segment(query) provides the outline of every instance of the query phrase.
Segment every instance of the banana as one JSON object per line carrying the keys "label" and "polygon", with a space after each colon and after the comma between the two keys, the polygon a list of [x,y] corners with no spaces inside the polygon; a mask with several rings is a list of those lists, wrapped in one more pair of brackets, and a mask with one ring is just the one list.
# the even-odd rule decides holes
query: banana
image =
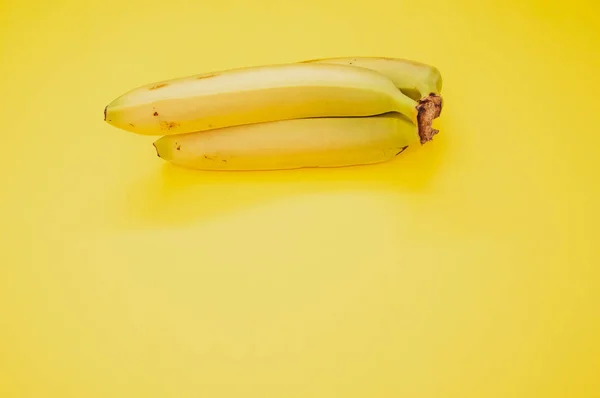
{"label": "banana", "polygon": [[345,117],[370,116],[394,111],[403,114],[418,126],[422,143],[429,141],[437,131],[431,128],[431,121],[436,117],[436,108],[406,96],[385,76],[372,70],[345,65],[310,63],[293,63],[243,68],[173,79],[142,86],[128,92],[112,101],[104,110],[105,121],[114,126],[130,132],[147,135],[169,135],[204,131],[233,126],[314,117]]}
{"label": "banana", "polygon": [[442,77],[440,71],[433,66],[410,60],[398,58],[378,57],[334,57],[301,61],[300,63],[321,64],[333,64],[346,65],[365,68],[379,72],[390,79],[395,85],[399,89],[414,100],[418,100],[432,94],[440,95],[442,88]]}
{"label": "banana", "polygon": [[371,164],[390,160],[409,146],[420,142],[421,138],[418,133],[417,127],[408,119],[397,112],[368,117],[315,118],[297,119],[228,127],[203,132],[164,136],[154,142],[157,154],[161,159],[182,167],[200,170],[250,171],[292,169],[318,167],[338,167]]}

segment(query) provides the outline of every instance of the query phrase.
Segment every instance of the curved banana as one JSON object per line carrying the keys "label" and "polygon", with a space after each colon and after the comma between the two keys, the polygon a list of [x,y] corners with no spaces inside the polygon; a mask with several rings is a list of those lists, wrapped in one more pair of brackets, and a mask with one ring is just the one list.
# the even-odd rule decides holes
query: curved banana
{"label": "curved banana", "polygon": [[112,125],[125,130],[146,135],[167,135],[203,131],[232,126],[292,119],[320,117],[370,116],[395,111],[405,115],[417,125],[423,142],[429,141],[436,131],[431,128],[431,111],[398,90],[388,78],[372,70],[343,65],[299,63],[244,68],[174,79],[142,86],[120,96],[105,108],[105,120]]}
{"label": "curved banana", "polygon": [[389,78],[395,85],[399,89],[414,100],[418,100],[432,94],[440,95],[442,88],[442,77],[440,71],[433,66],[410,60],[398,58],[378,57],[333,57],[329,58],[317,59],[302,61],[299,63],[322,64],[333,64],[346,65],[370,69],[378,72]]}
{"label": "curved banana", "polygon": [[164,136],[153,143],[159,157],[176,165],[191,169],[239,171],[289,169],[316,167],[337,167],[370,164],[390,160],[409,146],[421,142],[416,126],[409,120],[395,112],[382,115],[367,117],[345,118],[314,118],[289,120],[230,127],[196,133]]}

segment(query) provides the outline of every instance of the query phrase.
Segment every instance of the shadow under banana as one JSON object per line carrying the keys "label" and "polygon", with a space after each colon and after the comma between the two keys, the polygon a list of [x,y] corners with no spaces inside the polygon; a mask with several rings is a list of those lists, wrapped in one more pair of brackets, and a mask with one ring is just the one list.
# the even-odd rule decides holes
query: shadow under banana
{"label": "shadow under banana", "polygon": [[451,143],[448,138],[449,134],[442,121],[439,127],[442,133],[436,136],[435,140],[421,147],[417,146],[408,148],[390,161],[370,165],[334,168],[312,168],[289,170],[261,171],[199,171],[182,168],[165,162],[144,178],[128,186],[123,205],[123,216],[118,219],[125,227],[138,228],[192,225],[207,219],[226,215],[304,195],[324,195],[363,192],[398,196],[399,207],[409,205],[410,201],[402,203],[403,197],[426,192],[437,172]]}

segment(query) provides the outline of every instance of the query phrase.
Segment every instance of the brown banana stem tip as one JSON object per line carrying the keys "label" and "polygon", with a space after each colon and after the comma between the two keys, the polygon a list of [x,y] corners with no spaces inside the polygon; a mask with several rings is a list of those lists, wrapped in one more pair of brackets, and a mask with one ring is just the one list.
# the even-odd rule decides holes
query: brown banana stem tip
{"label": "brown banana stem tip", "polygon": [[443,101],[442,97],[434,93],[430,93],[429,95],[420,99],[416,108],[418,112],[417,116],[419,136],[421,140],[421,144],[424,144],[432,140],[434,135],[438,134],[438,130],[432,128],[432,123],[434,119],[438,117],[441,113],[443,105]]}

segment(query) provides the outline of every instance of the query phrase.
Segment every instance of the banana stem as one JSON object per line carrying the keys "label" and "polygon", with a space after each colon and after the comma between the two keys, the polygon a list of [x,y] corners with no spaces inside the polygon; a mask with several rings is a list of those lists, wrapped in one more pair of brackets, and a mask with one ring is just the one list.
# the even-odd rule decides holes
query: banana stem
{"label": "banana stem", "polygon": [[443,105],[442,97],[434,93],[429,94],[418,101],[417,110],[417,116],[418,128],[421,144],[424,144],[432,140],[434,135],[438,134],[438,130],[432,128],[432,121],[440,115]]}

